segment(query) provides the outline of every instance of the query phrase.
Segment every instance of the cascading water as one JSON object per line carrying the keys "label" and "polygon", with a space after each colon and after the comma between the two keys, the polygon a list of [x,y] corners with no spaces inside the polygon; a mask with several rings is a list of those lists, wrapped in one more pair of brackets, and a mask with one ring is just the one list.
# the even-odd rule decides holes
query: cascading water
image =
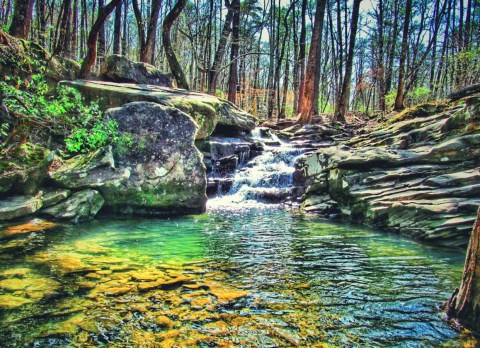
{"label": "cascading water", "polygon": [[239,167],[233,176],[233,182],[231,188],[224,194],[220,193],[214,198],[209,199],[208,204],[208,209],[239,209],[255,207],[267,207],[266,203],[271,203],[270,206],[283,200],[291,194],[292,179],[292,175],[295,169],[294,165],[297,157],[304,152],[300,149],[291,147],[288,143],[282,141],[274,134],[266,128],[257,128],[251,132],[249,136],[252,142],[262,142],[264,145],[264,150],[261,154]]}

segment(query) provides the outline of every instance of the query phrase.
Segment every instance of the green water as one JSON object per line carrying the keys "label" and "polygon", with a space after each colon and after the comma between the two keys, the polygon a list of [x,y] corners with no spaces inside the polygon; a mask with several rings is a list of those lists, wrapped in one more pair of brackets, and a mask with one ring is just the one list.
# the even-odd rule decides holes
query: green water
{"label": "green water", "polygon": [[10,233],[6,225],[0,235],[0,341],[2,347],[28,346],[79,347],[101,346],[124,347],[329,347],[373,347],[377,346],[418,347],[459,346],[473,339],[462,336],[448,324],[438,306],[449,298],[452,291],[460,282],[464,259],[463,251],[423,245],[406,238],[346,224],[337,224],[315,218],[274,209],[244,211],[240,213],[217,211],[202,215],[170,219],[99,220],[79,226],[67,226],[16,234]]}

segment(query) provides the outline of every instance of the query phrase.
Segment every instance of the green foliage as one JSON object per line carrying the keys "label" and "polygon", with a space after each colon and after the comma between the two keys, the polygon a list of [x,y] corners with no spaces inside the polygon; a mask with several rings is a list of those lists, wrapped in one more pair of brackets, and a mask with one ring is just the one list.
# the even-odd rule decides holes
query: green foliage
{"label": "green foliage", "polygon": [[413,91],[410,96],[410,101],[411,105],[414,105],[426,102],[432,98],[432,93],[429,88],[423,87],[418,87],[413,90]]}
{"label": "green foliage", "polygon": [[[117,124],[112,121],[104,121],[97,103],[84,104],[78,91],[69,87],[59,87],[55,96],[51,96],[43,75],[33,75],[31,81],[23,81],[17,78],[7,77],[0,84],[0,91],[5,97],[4,103],[9,110],[22,114],[25,120],[35,126],[26,130],[29,136],[40,133],[54,134],[58,135],[62,134],[65,139],[67,150],[71,152],[86,152],[94,150],[110,142],[116,141],[118,137],[116,130]],[[3,131],[0,135],[6,136],[6,132],[2,126]]]}
{"label": "green foliage", "polygon": [[385,100],[386,108],[390,110],[392,110],[394,106],[395,100],[397,95],[397,91],[395,90],[392,91],[385,95]]}
{"label": "green foliage", "polygon": [[90,129],[83,127],[75,127],[65,140],[67,150],[71,152],[81,152],[83,153],[95,150],[107,144],[116,142],[118,138],[117,127],[118,126],[116,121],[110,120],[105,122],[101,120],[96,120],[92,127]]}

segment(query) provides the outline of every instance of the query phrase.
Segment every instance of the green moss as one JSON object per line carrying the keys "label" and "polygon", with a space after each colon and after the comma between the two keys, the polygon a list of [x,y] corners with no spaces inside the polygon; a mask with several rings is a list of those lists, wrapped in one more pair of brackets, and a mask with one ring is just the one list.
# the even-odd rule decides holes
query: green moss
{"label": "green moss", "polygon": [[447,103],[429,102],[427,103],[421,104],[408,108],[397,114],[387,121],[387,124],[391,124],[402,121],[419,117],[424,117],[428,116],[445,111],[449,105]]}

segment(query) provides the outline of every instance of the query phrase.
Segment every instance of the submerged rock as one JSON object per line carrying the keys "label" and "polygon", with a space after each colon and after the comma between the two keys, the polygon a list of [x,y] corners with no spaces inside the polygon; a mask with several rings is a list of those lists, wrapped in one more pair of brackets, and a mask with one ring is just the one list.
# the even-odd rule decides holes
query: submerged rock
{"label": "submerged rock", "polygon": [[173,87],[173,78],[171,74],[165,74],[152,65],[145,63],[132,61],[124,56],[115,54],[108,57],[102,66],[100,72],[103,79],[107,81],[125,83],[148,84],[166,87]]}
{"label": "submerged rock", "polygon": [[[128,138],[130,143],[118,145],[115,149],[115,155],[117,171],[127,171],[131,174],[118,185],[106,185],[98,188],[105,199],[105,205],[112,210],[121,212],[143,214],[183,214],[191,212],[201,212],[205,210],[206,198],[206,176],[201,154],[194,145],[194,139],[197,128],[193,120],[186,114],[176,109],[148,102],[136,102],[127,104],[120,108],[107,110],[106,117],[118,121],[118,129],[124,138]],[[101,176],[105,171],[111,171],[111,168],[104,168],[97,173]]]}
{"label": "submerged rock", "polygon": [[196,134],[196,139],[202,139],[212,134],[217,125],[230,126],[236,129],[248,131],[255,127],[257,120],[251,115],[240,109],[233,104],[225,100],[207,94],[180,89],[148,85],[144,85],[96,81],[78,80],[76,81],[64,81],[60,84],[78,89],[85,98],[90,101],[98,100],[100,107],[105,110],[114,107],[119,107],[127,103],[140,101],[151,102],[178,109],[191,116],[197,124],[199,128]]}

